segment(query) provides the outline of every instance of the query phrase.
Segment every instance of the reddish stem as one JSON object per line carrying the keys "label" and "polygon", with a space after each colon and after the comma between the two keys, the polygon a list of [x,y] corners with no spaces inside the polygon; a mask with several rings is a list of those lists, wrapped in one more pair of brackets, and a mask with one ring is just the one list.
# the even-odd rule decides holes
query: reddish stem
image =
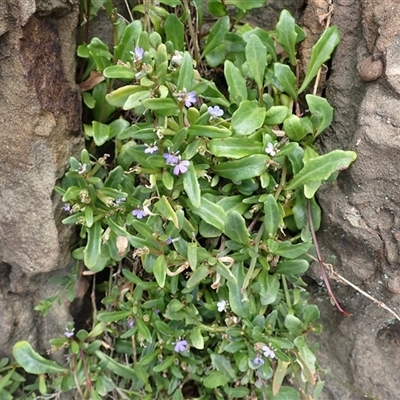
{"label": "reddish stem", "polygon": [[342,309],[335,296],[334,295],[330,285],[329,280],[324,267],[324,263],[320,252],[316,236],[312,219],[311,208],[311,203],[309,199],[307,199],[307,208],[308,220],[311,233],[315,248],[317,256],[318,263],[320,267],[321,275],[325,284],[327,290],[330,297],[333,301],[338,310],[345,316],[351,316],[351,314]]}

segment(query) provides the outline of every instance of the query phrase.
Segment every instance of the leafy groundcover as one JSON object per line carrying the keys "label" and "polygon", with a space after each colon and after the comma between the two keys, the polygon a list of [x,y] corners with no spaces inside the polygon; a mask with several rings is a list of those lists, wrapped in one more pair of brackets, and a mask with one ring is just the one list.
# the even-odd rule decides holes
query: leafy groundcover
{"label": "leafy groundcover", "polygon": [[[62,281],[66,286],[59,297],[42,301],[37,308],[45,314],[53,302],[64,298],[73,299],[73,284],[83,263],[86,274],[102,277],[94,280],[98,303],[93,312],[93,325],[85,330],[70,324],[62,337],[50,340],[51,352],[63,351],[68,355],[63,366],[38,355],[27,342],[17,342],[13,352],[16,363],[1,362],[0,398],[55,398],[68,391],[80,399],[258,399],[281,400],[317,399],[323,388],[315,355],[316,346],[307,344],[307,335],[320,332],[318,306],[308,303],[309,295],[302,277],[309,267],[309,254],[314,253],[313,234],[320,226],[321,211],[314,197],[319,187],[356,159],[354,152],[338,150],[320,156],[312,143],[331,124],[333,111],[327,100],[307,91],[321,67],[330,57],[340,39],[337,27],[328,27],[314,47],[306,71],[299,73],[296,47],[307,36],[287,10],[282,11],[275,30],[269,32],[242,21],[250,9],[264,6],[264,0],[209,0],[207,7],[204,1],[166,0],[158,2],[146,1],[127,10],[132,20],[124,19],[109,1],[82,2],[83,24],[101,9],[107,11],[114,28],[114,45],[111,49],[96,36],[77,48],[85,69],[82,78],[83,98],[89,118],[83,129],[87,144],[79,159],[71,157],[69,170],[56,189],[64,201],[65,223],[79,227],[80,243],[73,251],[76,269]],[[20,368],[38,377],[32,385],[25,383]]]}

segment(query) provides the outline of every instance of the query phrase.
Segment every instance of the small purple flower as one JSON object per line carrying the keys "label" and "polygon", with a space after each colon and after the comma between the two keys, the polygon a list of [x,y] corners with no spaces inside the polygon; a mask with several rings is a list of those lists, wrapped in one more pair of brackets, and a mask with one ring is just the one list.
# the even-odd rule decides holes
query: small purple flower
{"label": "small purple flower", "polygon": [[263,353],[265,357],[268,357],[272,359],[275,358],[275,354],[273,350],[269,347],[267,346],[263,346],[262,349]]}
{"label": "small purple flower", "polygon": [[71,212],[71,208],[72,209],[70,204],[68,203],[64,203],[62,207],[61,208],[62,211],[70,213],[68,212]]}
{"label": "small purple flower", "polygon": [[178,157],[179,151],[175,153],[170,150],[170,148],[168,148],[168,153],[164,153],[163,156],[166,160],[166,164],[169,165],[174,166],[179,162],[179,158]]}
{"label": "small purple flower", "polygon": [[147,216],[148,215],[146,211],[147,210],[145,210],[141,208],[137,208],[132,211],[132,215],[136,217],[137,219],[141,219]]}
{"label": "small purple flower", "polygon": [[148,154],[152,154],[157,151],[158,151],[158,146],[157,148],[156,142],[153,143],[149,145],[147,144],[144,145],[147,147],[144,152]]}
{"label": "small purple flower", "polygon": [[74,334],[74,328],[70,329],[66,328],[66,330],[64,332],[64,336],[68,338],[71,338]]}
{"label": "small purple flower", "polygon": [[173,95],[176,96],[180,102],[184,102],[185,106],[188,108],[197,101],[196,94],[196,92],[195,91],[187,92],[185,88],[180,92]]}
{"label": "small purple flower", "polygon": [[128,319],[127,323],[127,327],[128,329],[132,329],[134,325],[135,321],[135,320],[131,318],[132,319]]}
{"label": "small purple flower", "polygon": [[214,106],[215,107],[209,106],[208,108],[208,112],[210,115],[211,119],[218,117],[219,117],[223,116],[224,112],[218,105]]}
{"label": "small purple flower", "polygon": [[170,245],[173,241],[171,237],[169,237],[165,240],[165,244]]}
{"label": "small purple flower", "polygon": [[141,61],[143,58],[144,53],[144,49],[138,46],[136,46],[134,52],[131,52],[132,55],[135,62]]}
{"label": "small purple flower", "polygon": [[259,366],[264,365],[265,362],[264,361],[262,357],[256,356],[253,360],[254,365],[255,365]]}
{"label": "small purple flower", "polygon": [[188,92],[184,100],[185,102],[185,106],[189,108],[189,107],[197,101],[196,95],[195,91]]}
{"label": "small purple flower", "polygon": [[186,173],[190,164],[191,163],[187,160],[181,160],[179,156],[179,158],[178,161],[174,167],[173,172],[176,175],[182,174]]}
{"label": "small purple flower", "polygon": [[188,349],[187,342],[186,340],[181,340],[177,342],[176,342],[174,347],[174,351],[180,353],[178,352],[183,352],[187,350]]}

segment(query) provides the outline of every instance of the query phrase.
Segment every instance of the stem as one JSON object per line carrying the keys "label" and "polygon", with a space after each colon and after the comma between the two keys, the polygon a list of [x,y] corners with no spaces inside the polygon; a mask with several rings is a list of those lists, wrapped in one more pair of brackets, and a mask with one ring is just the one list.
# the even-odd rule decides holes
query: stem
{"label": "stem", "polygon": [[307,208],[308,220],[311,233],[316,252],[317,256],[317,260],[320,267],[321,275],[325,284],[327,290],[330,297],[339,311],[345,316],[351,316],[351,314],[342,309],[333,293],[327,276],[325,271],[324,264],[320,251],[317,240],[312,219],[311,208],[311,204],[310,199],[307,199]]}
{"label": "stem", "polygon": [[[246,288],[247,288],[250,282],[250,280],[254,272],[255,266],[258,258],[258,254],[256,257],[252,257],[251,259],[250,266],[243,283],[242,287],[241,292],[243,296],[242,302],[248,301],[248,297],[246,292]],[[258,253],[259,248],[259,244],[261,240],[263,232],[264,232],[264,224],[261,224],[260,228],[256,237],[255,242],[254,248],[257,253]]]}
{"label": "stem", "polygon": [[277,190],[274,196],[275,200],[278,200],[280,194],[284,187],[286,183],[287,170],[286,163],[286,158],[285,156],[284,163],[282,169],[281,177],[279,185]]}
{"label": "stem", "polygon": [[197,64],[200,62],[200,54],[199,47],[197,39],[197,35],[194,29],[191,18],[191,14],[189,6],[187,2],[187,0],[182,0],[184,7],[185,10],[188,14],[188,25],[189,33],[191,37],[193,46],[194,54],[194,58]]}
{"label": "stem", "polygon": [[289,309],[292,309],[291,301],[289,292],[287,283],[286,278],[283,274],[282,276],[281,274],[282,282],[284,289],[285,294],[286,302],[288,305]]}

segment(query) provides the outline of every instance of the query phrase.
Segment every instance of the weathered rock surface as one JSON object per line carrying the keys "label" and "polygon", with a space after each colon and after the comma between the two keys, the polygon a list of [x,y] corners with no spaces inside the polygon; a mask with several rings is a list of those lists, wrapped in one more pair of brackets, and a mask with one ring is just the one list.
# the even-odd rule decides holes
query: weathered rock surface
{"label": "weathered rock surface", "polygon": [[[337,183],[324,187],[319,196],[319,200],[324,211],[323,227],[318,236],[326,259],[337,267],[340,274],[377,299],[384,302],[399,314],[400,306],[400,264],[399,251],[400,229],[400,202],[399,197],[400,175],[400,116],[399,112],[400,74],[400,3],[396,0],[387,0],[380,2],[369,0],[334,0],[335,11],[332,22],[339,27],[343,39],[334,56],[326,94],[335,111],[334,123],[331,130],[322,137],[321,146],[327,151],[337,148],[350,149],[358,152],[358,158],[348,171],[341,174]],[[369,398],[384,400],[400,400],[400,382],[397,377],[400,361],[400,322],[391,314],[352,289],[341,285],[335,291],[345,310],[354,314],[349,318],[342,317],[331,305],[326,296],[317,296],[316,300],[321,308],[324,332],[317,340],[320,344],[319,358],[322,366],[330,369],[322,400],[355,400]],[[369,62],[379,60],[385,69],[372,80],[359,75],[369,57]]]}
{"label": "weathered rock surface", "polygon": [[39,300],[56,293],[59,289],[47,283],[52,272],[66,267],[70,260],[71,229],[67,229],[60,224],[59,198],[55,199],[53,190],[56,180],[63,175],[68,158],[82,146],[80,97],[75,84],[75,67],[76,29],[78,22],[78,2],[67,0],[2,0],[0,4],[0,129],[0,147],[2,151],[2,162],[0,168],[0,353],[10,353],[13,343],[21,339],[28,340],[42,349],[48,346],[47,339],[59,332],[68,317],[66,308],[53,309],[48,325],[33,309]]}

